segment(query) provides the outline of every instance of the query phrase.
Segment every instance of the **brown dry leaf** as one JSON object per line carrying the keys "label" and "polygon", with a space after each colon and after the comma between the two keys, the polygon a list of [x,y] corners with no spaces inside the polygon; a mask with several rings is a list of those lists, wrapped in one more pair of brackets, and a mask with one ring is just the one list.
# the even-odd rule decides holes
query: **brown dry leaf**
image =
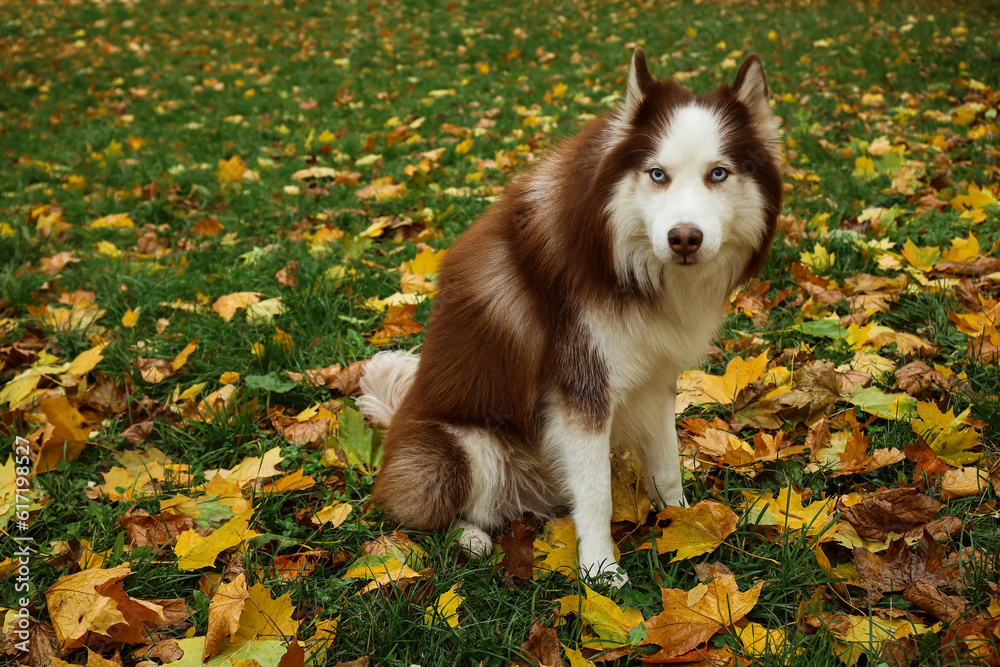
{"label": "brown dry leaf", "polygon": [[285,267],[278,271],[275,275],[276,280],[281,284],[288,287],[294,287],[298,286],[297,272],[299,267],[299,262],[296,260],[291,260]]}
{"label": "brown dry leaf", "polygon": [[218,313],[226,322],[230,321],[237,311],[255,304],[259,303],[263,293],[259,292],[238,292],[219,297],[212,305],[212,311]]}
{"label": "brown dry leaf", "polygon": [[538,618],[533,622],[528,639],[520,645],[521,653],[531,658],[530,662],[523,658],[518,660],[516,664],[520,667],[533,667],[537,665],[543,665],[549,667],[554,667],[563,665],[559,640],[555,629],[545,624],[544,619]]}
{"label": "brown dry leaf", "polygon": [[859,546],[853,549],[854,564],[859,576],[853,583],[869,591],[875,599],[886,593],[904,590],[915,582],[922,581],[937,587],[955,584],[959,581],[959,570],[956,564],[944,565],[945,549],[926,530],[915,549],[911,549],[903,538],[892,541],[887,551],[881,557]]}
{"label": "brown dry leaf", "polygon": [[382,329],[373,334],[371,340],[373,345],[379,345],[384,344],[398,337],[407,337],[423,330],[423,325],[412,319],[418,307],[414,304],[405,305],[391,305],[386,308]]}
{"label": "brown dry leaf", "polygon": [[647,637],[642,644],[654,644],[660,647],[659,651],[644,658],[657,663],[686,654],[705,642],[718,632],[742,619],[755,606],[764,583],[760,583],[741,593],[733,575],[715,569],[714,579],[707,584],[700,584],[690,591],[661,588],[664,611],[645,622]]}
{"label": "brown dry leaf", "polygon": [[895,386],[914,397],[923,397],[933,392],[937,392],[951,388],[951,385],[941,372],[918,360],[910,363],[895,371]]}
{"label": "brown dry leaf", "polygon": [[938,619],[949,623],[954,621],[961,615],[965,613],[968,607],[968,602],[960,596],[943,594],[937,585],[928,581],[920,580],[912,583],[906,587],[903,593],[903,598]]}
{"label": "brown dry leaf", "polygon": [[947,463],[941,459],[922,437],[918,436],[916,442],[909,444],[904,450],[904,455],[907,459],[916,463],[917,465],[914,472],[915,477],[920,477],[924,476],[931,477],[938,476],[950,469]]}
{"label": "brown dry leaf", "polygon": [[208,615],[208,624],[202,661],[219,651],[225,639],[234,637],[240,628],[240,618],[249,597],[249,591],[244,573],[240,573],[232,582],[221,584],[212,599],[210,605]]}
{"label": "brown dry leaf", "polygon": [[171,541],[186,530],[195,530],[195,523],[192,518],[182,514],[177,514],[167,511],[157,515],[151,515],[140,508],[132,508],[118,518],[119,523],[125,531],[132,547],[151,546],[161,546]]}
{"label": "brown dry leaf", "polygon": [[47,423],[43,432],[40,449],[36,457],[32,474],[53,471],[60,461],[71,461],[76,459],[86,445],[90,430],[86,420],[80,412],[68,402],[64,395],[53,398],[42,399],[39,408],[46,418]]}
{"label": "brown dry leaf", "polygon": [[82,260],[75,257],[73,251],[64,251],[50,257],[42,258],[39,262],[39,271],[53,276],[57,274],[68,264],[72,262],[78,262]]}
{"label": "brown dry leaf", "polygon": [[856,505],[838,507],[844,517],[856,530],[861,537],[876,540],[884,540],[890,532],[902,533],[931,521],[943,505],[912,487],[903,487],[881,491],[865,496]]}
{"label": "brown dry leaf", "polygon": [[353,363],[338,373],[327,385],[328,388],[337,391],[343,396],[350,396],[355,394],[359,389],[362,372],[365,360],[361,360]]}
{"label": "brown dry leaf", "polygon": [[509,530],[499,537],[499,543],[504,552],[501,564],[507,578],[513,577],[524,581],[530,581],[532,577],[533,559],[534,555],[533,544],[538,527],[532,519],[527,525],[519,519],[514,519],[511,523]]}
{"label": "brown dry leaf", "polygon": [[150,384],[157,384],[165,379],[174,376],[174,370],[169,362],[162,359],[147,357],[138,357],[135,362],[135,367],[139,372],[144,381]]}
{"label": "brown dry leaf", "polygon": [[[738,520],[737,515],[725,505],[711,500],[704,500],[689,508],[669,506],[657,514],[657,520],[671,522],[655,540],[657,552],[661,554],[676,550],[677,554],[670,562],[675,562],[711,552],[723,543],[726,538],[735,530]],[[646,542],[639,548],[652,548],[652,542]]]}

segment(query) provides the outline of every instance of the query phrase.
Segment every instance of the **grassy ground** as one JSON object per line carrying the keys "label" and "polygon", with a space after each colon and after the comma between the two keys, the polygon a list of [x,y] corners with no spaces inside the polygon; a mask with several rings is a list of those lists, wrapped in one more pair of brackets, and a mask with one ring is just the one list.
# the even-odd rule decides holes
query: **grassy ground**
{"label": "grassy ground", "polygon": [[[34,656],[4,653],[25,664],[45,664],[52,654],[83,664],[90,650],[134,664],[143,641],[117,641],[107,626],[76,641],[40,639],[59,621],[52,585],[69,574],[130,564],[123,591],[136,600],[182,599],[176,619],[144,633],[157,639],[206,636],[217,578],[262,583],[274,599],[287,593],[302,642],[339,617],[327,661],[368,657],[377,665],[509,664],[534,650],[521,647],[539,618],[565,646],[592,654],[593,618],[582,611],[560,615],[558,599],[585,590],[562,572],[519,581],[498,561],[467,563],[448,535],[407,534],[424,552],[407,556],[416,582],[362,594],[348,568],[395,528],[368,502],[375,462],[370,433],[351,410],[351,365],[383,349],[418,345],[433,297],[385,311],[372,302],[416,289],[433,268],[402,264],[448,247],[519,169],[619,99],[631,49],[644,46],[654,72],[704,92],[733,77],[744,53],[757,52],[765,63],[787,143],[787,196],[780,234],[755,296],[736,302],[702,371],[721,378],[733,358],[766,354],[773,375],[755,377],[726,403],[688,388],[684,445],[694,455],[708,421],[739,439],[782,432],[787,445],[805,445],[817,417],[832,417],[835,434],[855,414],[870,452],[913,445],[921,428],[844,392],[808,418],[765,392],[790,389],[782,373],[820,359],[846,371],[867,368],[877,398],[901,392],[893,372],[920,358],[943,376],[905,405],[955,411],[956,423],[925,430],[935,461],[919,463],[917,454],[865,473],[835,452],[833,469],[815,465],[820,447],[741,466],[725,456],[700,455],[687,484],[689,498],[724,502],[739,513],[737,529],[713,552],[675,563],[651,550],[637,550],[655,521],[616,525],[631,586],[604,594],[648,620],[663,611],[660,587],[690,590],[700,581],[692,563],[724,562],[742,589],[764,582],[747,620],[781,632],[786,665],[878,664],[883,635],[845,631],[842,618],[910,618],[912,664],[973,664],[959,628],[984,628],[980,659],[994,651],[999,616],[997,474],[989,475],[1000,440],[1000,378],[991,335],[998,323],[998,243],[996,119],[999,22],[996,3],[759,3],[737,9],[722,3],[553,2],[535,3],[185,2],[3,4],[0,8],[0,384],[1,442],[13,452],[15,435],[28,437],[34,466],[30,572]],[[855,549],[880,553],[886,545],[833,540],[818,555],[816,538],[748,512],[747,494],[795,487],[814,499],[844,497],[840,510],[877,490],[916,483],[961,521],[945,548],[979,550],[945,590],[967,602],[961,617],[921,632],[941,619],[893,589],[873,603]],[[242,511],[251,506],[250,525],[259,535],[221,548],[219,560],[190,568],[178,559],[175,536],[187,528],[209,537]],[[7,466],[2,486],[5,631],[18,607],[14,467]],[[424,609],[458,583],[460,626],[425,622]],[[781,660],[758,657],[727,627],[706,644],[761,665]],[[950,495],[940,460],[952,474],[981,475],[982,493]],[[850,289],[858,273],[904,280],[905,288]],[[634,664],[657,649],[622,639],[621,665]],[[133,515],[147,511],[163,534],[138,541]],[[319,510],[349,503],[347,520],[316,524]],[[260,461],[234,466],[278,447],[282,460],[276,473]],[[202,486],[219,468],[238,485],[222,491]],[[296,553],[311,571],[300,578],[282,570]],[[328,367],[319,386],[288,375]],[[770,427],[749,417],[756,407],[782,416]],[[180,494],[194,499],[171,515],[161,504]],[[279,482],[299,470],[313,481]]]}

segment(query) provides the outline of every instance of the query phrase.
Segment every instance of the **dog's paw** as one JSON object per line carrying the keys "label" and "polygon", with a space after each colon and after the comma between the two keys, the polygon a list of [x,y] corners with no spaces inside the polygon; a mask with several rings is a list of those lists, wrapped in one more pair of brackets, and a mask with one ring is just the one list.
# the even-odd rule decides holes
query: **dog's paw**
{"label": "dog's paw", "polygon": [[609,566],[603,567],[599,565],[594,565],[589,568],[581,567],[584,572],[584,578],[593,585],[606,585],[619,589],[629,582],[629,577],[626,571],[612,560]]}
{"label": "dog's paw", "polygon": [[479,560],[488,557],[492,552],[493,546],[492,541],[489,535],[479,527],[464,521],[459,521],[456,525],[462,531],[458,539],[458,543],[460,548],[468,553],[474,559]]}
{"label": "dog's paw", "polygon": [[616,588],[620,588],[630,581],[628,575],[613,557],[605,558],[587,558],[581,554],[579,571],[583,574],[584,579],[594,584],[603,584],[612,586]]}

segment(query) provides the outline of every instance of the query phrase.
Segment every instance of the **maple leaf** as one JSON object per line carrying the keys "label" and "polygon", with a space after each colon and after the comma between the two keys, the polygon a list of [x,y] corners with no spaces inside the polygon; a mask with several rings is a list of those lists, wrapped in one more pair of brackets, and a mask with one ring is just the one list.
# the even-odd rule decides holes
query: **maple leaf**
{"label": "maple leaf", "polygon": [[727,365],[725,374],[721,377],[706,375],[702,380],[702,391],[713,400],[723,405],[732,405],[741,391],[752,383],[762,378],[767,367],[768,357],[767,352],[762,352],[758,357],[745,360],[740,357],[734,357]]}
{"label": "maple leaf", "polygon": [[305,643],[305,661],[315,665],[325,664],[324,659],[331,650],[335,639],[340,617],[338,616],[313,622],[314,634]]}
{"label": "maple leaf", "polygon": [[863,496],[858,503],[847,505],[841,502],[838,506],[844,517],[857,531],[860,536],[870,539],[884,540],[890,531],[900,533],[925,524],[931,520],[944,505],[923,494],[915,488],[894,488]]}
{"label": "maple leaf", "polygon": [[235,636],[240,627],[240,618],[249,597],[249,592],[245,576],[242,572],[231,582],[221,584],[213,597],[209,606],[208,617],[208,623],[202,660],[218,652],[222,645],[223,640]]}
{"label": "maple leaf", "polygon": [[853,666],[865,653],[877,655],[881,649],[888,641],[926,632],[928,628],[909,619],[885,619],[872,616],[864,616],[833,613],[820,613],[809,616],[806,621],[810,629],[825,628],[833,637],[831,648],[833,654],[841,659],[849,667]]}
{"label": "maple leaf", "polygon": [[40,409],[47,421],[43,434],[41,447],[35,460],[32,475],[53,470],[60,461],[72,461],[78,457],[87,443],[90,433],[90,429],[85,418],[75,407],[71,406],[65,396],[42,399]]}
{"label": "maple leaf", "polygon": [[745,591],[740,591],[734,575],[713,565],[710,570],[711,582],[698,584],[690,592],[678,589],[661,588],[663,611],[643,623],[648,633],[642,644],[653,644],[660,647],[659,651],[644,658],[652,662],[659,662],[686,654],[705,642],[717,633],[741,620],[756,604],[763,586],[762,581]]}
{"label": "maple leaf", "polygon": [[124,594],[119,582],[133,572],[126,563],[111,569],[89,569],[59,578],[46,592],[46,604],[59,642],[64,650],[87,646],[89,633],[102,636],[107,642],[113,640],[129,643],[145,642],[142,625],[146,621],[164,620],[163,609],[160,605],[133,599]]}
{"label": "maple leaf", "polygon": [[128,212],[123,213],[112,214],[97,219],[91,222],[89,226],[92,229],[121,228],[129,228],[134,227],[134,223]]}
{"label": "maple leaf", "polygon": [[212,566],[221,552],[239,544],[243,541],[256,535],[256,532],[249,528],[249,521],[255,509],[251,508],[232,518],[222,526],[206,537],[200,535],[191,529],[178,536],[174,551],[178,558],[178,568],[186,571]]}
{"label": "maple leaf", "polygon": [[229,184],[242,181],[247,171],[246,163],[239,156],[234,156],[228,160],[219,160],[217,174],[218,180],[223,184]]}
{"label": "maple leaf", "polygon": [[465,599],[457,593],[459,584],[454,584],[449,590],[441,594],[436,601],[425,609],[423,620],[425,625],[433,625],[442,621],[452,628],[459,628],[458,608]]}
{"label": "maple leaf", "polygon": [[348,569],[344,576],[345,579],[362,579],[370,582],[361,589],[360,593],[367,593],[383,586],[393,584],[400,585],[410,583],[434,573],[430,569],[418,572],[389,555],[366,555],[357,559]]}
{"label": "maple leaf", "polygon": [[588,646],[601,649],[610,649],[631,646],[634,642],[629,639],[629,632],[643,621],[642,613],[635,609],[622,609],[612,600],[594,591],[584,584],[585,596],[575,595],[566,596],[558,599],[560,606],[559,616],[565,616],[572,613],[579,615],[597,637],[592,641],[583,636]]}
{"label": "maple leaf", "polygon": [[[655,540],[657,552],[661,554],[676,550],[678,554],[669,562],[675,562],[708,553],[716,549],[736,528],[738,517],[726,505],[706,499],[688,508],[668,506],[657,515],[658,522],[667,520],[671,522]],[[639,548],[651,548],[652,542],[646,542]]]}
{"label": "maple leaf", "polygon": [[352,506],[348,503],[339,501],[334,501],[334,503],[326,506],[316,512],[310,521],[317,525],[324,525],[329,524],[333,529],[342,525],[352,510]]}
{"label": "maple leaf", "polygon": [[238,310],[258,303],[263,294],[259,292],[238,292],[219,297],[212,305],[212,311],[218,313],[225,321],[229,322]]}
{"label": "maple leaf", "polygon": [[802,503],[804,495],[788,487],[784,487],[779,490],[778,497],[772,498],[769,493],[758,496],[747,495],[750,507],[747,512],[747,522],[751,525],[767,526],[777,528],[783,533],[804,530],[811,536],[819,535],[829,526],[834,510],[833,499],[817,499],[805,507]]}
{"label": "maple leaf", "polygon": [[918,402],[916,406],[917,417],[910,422],[914,432],[924,437],[933,451],[943,460],[954,467],[976,462],[983,455],[969,450],[981,444],[981,437],[972,426],[966,424],[971,412],[971,406],[956,417],[951,409],[944,413],[933,403]]}

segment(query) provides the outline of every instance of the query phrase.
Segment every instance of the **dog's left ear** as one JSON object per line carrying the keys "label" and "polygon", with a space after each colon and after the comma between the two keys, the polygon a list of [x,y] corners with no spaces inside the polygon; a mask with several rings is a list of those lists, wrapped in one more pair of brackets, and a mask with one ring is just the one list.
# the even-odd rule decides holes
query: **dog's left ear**
{"label": "dog's left ear", "polygon": [[762,63],[756,54],[751,54],[746,58],[737,75],[733,87],[737,99],[748,107],[752,114],[759,119],[768,118],[771,114],[769,99],[769,91]]}

